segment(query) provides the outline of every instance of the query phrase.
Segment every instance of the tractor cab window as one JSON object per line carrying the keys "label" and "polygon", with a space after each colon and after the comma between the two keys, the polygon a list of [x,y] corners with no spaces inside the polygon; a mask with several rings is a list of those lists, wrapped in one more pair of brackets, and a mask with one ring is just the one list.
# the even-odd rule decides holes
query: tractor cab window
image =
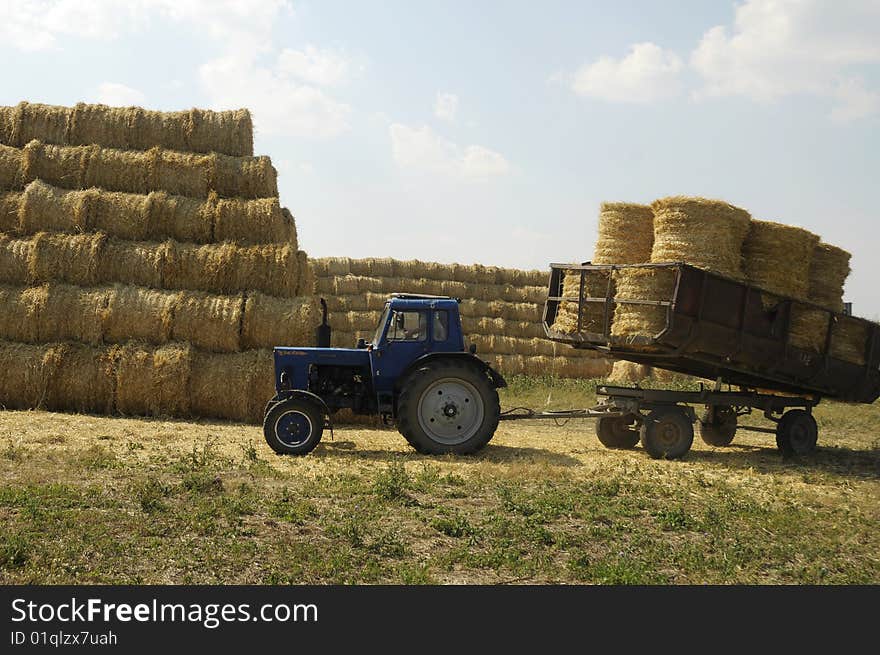
{"label": "tractor cab window", "polygon": [[387,337],[388,341],[424,341],[427,337],[427,328],[426,313],[421,311],[398,311],[396,310],[391,312],[391,322],[388,328]]}
{"label": "tractor cab window", "polygon": [[433,320],[433,340],[436,342],[445,342],[448,337],[448,312],[444,310],[436,310],[432,312]]}

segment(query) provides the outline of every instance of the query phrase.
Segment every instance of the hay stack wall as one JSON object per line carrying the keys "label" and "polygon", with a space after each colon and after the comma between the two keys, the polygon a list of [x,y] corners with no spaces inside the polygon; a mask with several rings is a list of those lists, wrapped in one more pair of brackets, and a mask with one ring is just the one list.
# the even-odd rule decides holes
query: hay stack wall
{"label": "hay stack wall", "polygon": [[305,252],[299,251],[293,216],[279,204],[275,170],[267,157],[253,157],[251,117],[248,112],[154,112],[83,105],[72,108],[25,104],[0,108],[0,361],[9,373],[0,383],[0,406],[124,414],[261,420],[265,402],[274,392],[272,346],[310,344],[319,318],[313,276]]}
{"label": "hay stack wall", "polygon": [[340,347],[352,347],[358,338],[371,339],[387,298],[394,292],[445,295],[461,298],[460,310],[466,342],[476,344],[478,355],[497,365],[504,374],[551,375],[562,377],[604,377],[611,371],[611,362],[593,351],[579,350],[546,339],[542,325],[542,314],[549,272],[527,271],[477,265],[445,264],[417,261],[400,261],[384,258],[355,259],[343,258],[311,259],[316,277],[316,293],[327,300],[333,334],[332,345]]}

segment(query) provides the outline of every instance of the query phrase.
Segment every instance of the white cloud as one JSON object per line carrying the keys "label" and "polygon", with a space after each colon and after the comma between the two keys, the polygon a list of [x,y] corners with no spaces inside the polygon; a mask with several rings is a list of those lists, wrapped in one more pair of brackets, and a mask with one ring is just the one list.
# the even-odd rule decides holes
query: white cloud
{"label": "white cloud", "polygon": [[449,122],[454,122],[456,118],[459,103],[459,99],[456,94],[448,93],[438,93],[435,104],[435,116],[440,119]]}
{"label": "white cloud", "polygon": [[706,31],[691,57],[691,65],[702,77],[704,86],[695,94],[697,98],[741,95],[760,102],[771,102],[790,95],[803,94],[823,96],[840,102],[831,112],[835,120],[852,120],[877,110],[871,93],[851,80],[861,66],[880,62],[880,3],[873,1],[843,0],[836,2],[821,0],[749,0],[737,7],[733,27],[716,26]]}
{"label": "white cloud", "polygon": [[349,129],[350,106],[332,99],[320,89],[291,80],[277,70],[260,66],[251,60],[233,55],[208,62],[201,67],[199,73],[202,87],[210,99],[211,105],[217,109],[247,107],[252,109],[256,129],[264,134],[313,137],[333,137]]}
{"label": "white cloud", "polygon": [[309,44],[304,50],[283,49],[279,56],[278,66],[279,72],[314,84],[325,86],[333,86],[341,84],[347,80],[350,72],[350,62],[348,58],[334,51],[325,49],[321,50]]}
{"label": "white cloud", "polygon": [[592,63],[583,66],[571,76],[556,74],[551,79],[555,81],[566,80],[577,94],[586,97],[594,97],[613,102],[638,103],[649,103],[677,94],[680,88],[679,75],[682,68],[682,61],[676,54],[653,43],[647,42],[632,45],[628,54],[620,60],[604,55]]}
{"label": "white cloud", "polygon": [[478,145],[460,146],[439,136],[427,126],[416,128],[396,123],[389,128],[394,161],[401,167],[426,171],[463,178],[484,178],[506,174],[510,169],[510,165],[500,153]]}
{"label": "white cloud", "polygon": [[830,116],[834,122],[843,123],[867,117],[880,112],[880,92],[867,90],[862,80],[856,78],[845,80],[838,85],[834,92],[834,97],[837,103],[832,109]]}
{"label": "white cloud", "polygon": [[123,107],[132,106],[141,106],[145,104],[145,95],[140,91],[122,84],[109,82],[105,82],[99,86],[96,101],[99,103],[111,106]]}

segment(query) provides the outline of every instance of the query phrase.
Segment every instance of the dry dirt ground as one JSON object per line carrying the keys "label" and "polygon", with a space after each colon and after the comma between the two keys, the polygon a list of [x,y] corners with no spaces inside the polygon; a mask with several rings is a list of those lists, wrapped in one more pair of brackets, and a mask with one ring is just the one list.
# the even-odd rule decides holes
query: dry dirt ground
{"label": "dry dirt ground", "polygon": [[[880,406],[849,406],[830,403],[817,407],[821,446],[813,456],[784,459],[770,435],[741,432],[730,448],[711,448],[696,438],[693,449],[683,461],[651,460],[641,448],[625,451],[604,449],[594,436],[593,420],[572,421],[560,428],[550,423],[520,422],[502,424],[491,443],[477,457],[418,456],[393,429],[341,427],[306,458],[278,457],[266,446],[259,427],[227,423],[114,418],[29,411],[0,411],[0,583],[605,583],[609,584],[754,583],[877,584],[880,580]],[[503,404],[575,404],[572,384],[522,382],[504,395]],[[762,418],[745,422],[769,426]]]}

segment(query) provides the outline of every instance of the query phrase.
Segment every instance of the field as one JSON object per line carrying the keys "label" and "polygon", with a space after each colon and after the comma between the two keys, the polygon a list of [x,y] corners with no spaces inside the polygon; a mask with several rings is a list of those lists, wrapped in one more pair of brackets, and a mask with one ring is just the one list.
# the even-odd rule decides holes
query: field
{"label": "field", "polygon": [[[683,461],[654,461],[642,450],[618,451],[603,449],[594,436],[593,421],[572,421],[560,428],[551,423],[519,422],[502,424],[491,444],[476,457],[425,457],[413,452],[395,430],[358,426],[337,428],[308,458],[279,458],[265,445],[259,427],[229,423],[129,419],[29,411],[0,411],[0,583],[210,583],[378,583],[757,584],[880,584],[880,413],[877,406],[849,406],[828,402],[815,409],[820,428],[819,451],[810,457],[786,459],[776,450],[772,435],[740,432],[730,448],[710,448],[696,438],[693,451]],[[565,407],[592,404],[595,382],[515,377],[502,395],[502,406]],[[757,415],[745,423],[770,425]]]}

